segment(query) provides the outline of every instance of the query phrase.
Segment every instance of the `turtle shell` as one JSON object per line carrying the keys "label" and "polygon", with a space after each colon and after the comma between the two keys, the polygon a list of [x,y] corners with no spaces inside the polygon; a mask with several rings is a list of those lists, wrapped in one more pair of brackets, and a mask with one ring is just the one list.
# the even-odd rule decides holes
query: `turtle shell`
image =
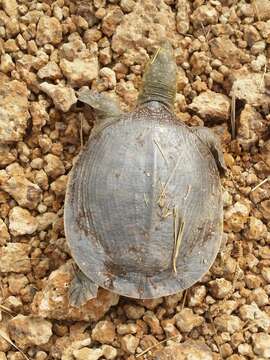
{"label": "turtle shell", "polygon": [[[149,103],[138,107],[134,112],[124,115],[89,139],[88,143],[76,162],[70,175],[65,204],[65,232],[74,260],[85,275],[100,286],[122,295],[134,298],[154,298],[172,294],[189,287],[206,273],[216,257],[221,242],[223,213],[222,209],[220,176],[214,158],[206,145],[170,112],[163,105],[154,106]],[[179,225],[183,226],[179,236]],[[176,257],[176,243],[179,251]]]}

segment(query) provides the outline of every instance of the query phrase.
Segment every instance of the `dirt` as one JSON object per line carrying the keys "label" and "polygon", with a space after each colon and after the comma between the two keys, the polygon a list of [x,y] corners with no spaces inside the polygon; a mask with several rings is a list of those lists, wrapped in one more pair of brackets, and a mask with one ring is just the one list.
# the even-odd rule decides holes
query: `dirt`
{"label": "dirt", "polygon": [[[170,359],[181,360],[194,359],[215,360],[270,359],[270,232],[270,141],[269,137],[270,77],[269,71],[270,45],[270,0],[138,0],[60,0],[54,1],[0,0],[0,280],[0,360],[45,359],[79,360],[104,359]],[[224,243],[214,265],[200,281],[187,291],[165,298],[141,301],[127,299],[101,289],[97,297],[80,308],[69,307],[67,292],[74,271],[65,239],[63,223],[63,206],[68,175],[73,163],[92,130],[93,119],[76,105],[76,90],[85,84],[100,92],[105,91],[118,99],[125,111],[134,109],[144,69],[162,38],[168,38],[173,46],[178,69],[175,109],[177,116],[188,125],[207,125],[218,135],[222,144],[228,175],[222,179],[224,208]]]}

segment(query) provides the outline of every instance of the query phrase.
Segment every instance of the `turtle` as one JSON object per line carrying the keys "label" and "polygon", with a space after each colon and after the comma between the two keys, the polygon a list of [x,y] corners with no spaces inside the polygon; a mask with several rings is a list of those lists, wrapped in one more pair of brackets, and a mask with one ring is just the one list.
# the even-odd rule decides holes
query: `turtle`
{"label": "turtle", "polygon": [[138,299],[151,299],[171,295],[188,288],[198,281],[207,272],[217,256],[221,242],[223,231],[223,211],[221,177],[227,172],[220,141],[208,127],[189,127],[174,114],[177,68],[172,47],[168,41],[163,41],[153,57],[146,66],[136,106],[132,112],[122,112],[117,101],[106,93],[98,93],[85,85],[77,91],[78,100],[83,107],[89,108],[95,113],[95,123],[88,140],[74,164],[69,177],[64,208],[64,220],[65,234],[73,260],[77,264],[74,277],[69,287],[69,300],[71,305],[78,306],[97,296],[98,288],[101,287],[126,297]]}

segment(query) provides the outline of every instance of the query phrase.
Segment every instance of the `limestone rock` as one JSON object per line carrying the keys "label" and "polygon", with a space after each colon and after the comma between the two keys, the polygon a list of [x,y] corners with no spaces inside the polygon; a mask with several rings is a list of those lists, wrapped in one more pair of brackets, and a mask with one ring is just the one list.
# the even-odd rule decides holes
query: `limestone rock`
{"label": "limestone rock", "polygon": [[145,312],[145,310],[143,306],[133,305],[129,304],[125,304],[123,308],[124,308],[124,312],[125,312],[128,319],[131,319],[136,320],[142,318],[142,317]]}
{"label": "limestone rock", "polygon": [[11,196],[15,199],[20,206],[25,207],[29,209],[34,209],[38,204],[41,200],[41,190],[38,185],[31,182],[23,176],[10,176],[6,182],[2,184],[0,182],[0,188],[7,192]]}
{"label": "limestone rock", "polygon": [[204,322],[203,317],[200,316],[194,313],[193,312],[192,310],[188,308],[183,308],[180,312],[176,314],[174,318],[176,322],[176,326],[178,327],[180,331],[186,332],[190,332],[193,328],[200,326]]}
{"label": "limestone rock", "polygon": [[245,151],[249,150],[251,146],[255,145],[265,131],[266,130],[266,126],[260,113],[255,110],[250,104],[246,104],[240,115],[239,123],[237,133],[237,139],[239,143]]}
{"label": "limestone rock", "polygon": [[258,219],[255,217],[251,216],[249,219],[248,223],[248,227],[245,231],[244,233],[246,238],[250,240],[259,240],[266,237],[267,235],[267,228],[265,224],[259,219]]}
{"label": "limestone rock", "polygon": [[142,48],[147,49],[159,44],[161,39],[168,38],[174,41],[175,25],[175,15],[169,6],[165,4],[163,0],[139,0],[136,4],[132,12],[124,16],[120,25],[117,27],[112,39],[112,48],[117,54],[122,54],[128,50],[132,57],[138,60],[138,48]]}
{"label": "limestone rock", "polygon": [[68,300],[68,286],[73,276],[73,271],[72,262],[68,262],[50,274],[46,286],[41,291],[37,293],[33,301],[32,308],[33,313],[43,317],[54,319],[63,320],[86,321],[97,321],[104,316],[104,315],[110,308],[118,303],[119,296],[113,293],[100,288],[96,299],[91,299],[84,305],[79,308],[71,307]]}
{"label": "limestone rock", "polygon": [[9,228],[12,235],[16,236],[23,235],[32,234],[37,230],[38,224],[37,219],[31,215],[29,211],[18,206],[12,208],[9,214]]}
{"label": "limestone rock", "polygon": [[218,18],[219,18],[217,10],[213,7],[211,5],[207,4],[208,5],[202,5],[196,8],[194,12],[193,12],[191,16],[191,20],[194,25],[194,26],[199,27],[203,25],[215,24],[218,22]]}
{"label": "limestone rock", "polygon": [[252,335],[253,345],[253,349],[255,353],[256,354],[263,357],[264,358],[270,358],[270,335],[265,333],[257,333]]}
{"label": "limestone rock", "polygon": [[189,18],[190,12],[190,4],[188,0],[178,0],[177,3],[176,25],[177,31],[181,34],[185,34],[188,32],[190,24]]}
{"label": "limestone rock", "polygon": [[206,120],[212,120],[225,121],[229,118],[230,112],[230,102],[229,98],[225,95],[208,90],[202,93],[198,96],[194,98],[192,103],[189,105],[189,109],[196,113],[201,117]]}
{"label": "limestone rock", "polygon": [[16,158],[16,153],[13,151],[11,151],[11,147],[7,144],[1,144],[0,142],[0,168],[4,167],[8,165],[13,162]]}
{"label": "limestone rock", "polygon": [[60,23],[58,19],[54,17],[44,16],[42,16],[39,21],[37,27],[36,41],[39,46],[46,45],[44,44],[49,44],[56,45],[60,43],[62,39],[62,28]]}
{"label": "limestone rock", "polygon": [[74,357],[78,360],[97,360],[102,357],[106,359],[111,360],[115,359],[117,355],[117,350],[113,347],[108,345],[104,345],[100,348],[90,348],[84,347],[73,352]]}
{"label": "limestone rock", "polygon": [[115,328],[114,324],[110,321],[106,320],[102,321],[101,321],[96,324],[92,331],[92,339],[95,341],[97,341],[103,344],[109,344],[113,342],[115,338],[116,333],[115,332]]}
{"label": "limestone rock", "polygon": [[152,334],[156,334],[161,335],[163,332],[163,330],[161,326],[160,327],[160,322],[155,313],[151,311],[147,311],[144,315],[143,318],[144,322],[150,327],[151,331]]}
{"label": "limestone rock", "polygon": [[77,102],[77,99],[75,95],[75,91],[70,87],[61,85],[55,85],[45,82],[44,82],[40,84],[40,89],[46,93],[52,100],[56,108],[64,112],[68,112],[71,107],[71,106]]}
{"label": "limestone rock", "polygon": [[68,179],[68,177],[67,175],[63,175],[59,177],[53,182],[52,182],[50,187],[53,192],[58,196],[64,195],[65,193],[67,183]]}
{"label": "limestone rock", "polygon": [[183,343],[179,344],[171,344],[167,346],[163,349],[155,352],[153,358],[155,360],[165,360],[169,359],[174,360],[187,360],[191,359],[198,360],[214,360],[212,353],[208,347],[203,343],[196,341],[192,340],[188,340]]}
{"label": "limestone rock", "polygon": [[27,125],[27,121],[29,117],[28,106],[28,92],[27,88],[24,83],[20,82],[16,80],[2,82],[0,79],[0,143],[7,143],[19,141],[23,139]]}
{"label": "limestone rock", "polygon": [[60,158],[55,155],[51,154],[47,154],[44,158],[44,169],[48,176],[52,177],[54,179],[61,175],[63,175],[65,172],[65,168]]}
{"label": "limestone rock", "polygon": [[270,330],[270,316],[265,312],[259,309],[259,308],[255,302],[252,302],[250,305],[246,304],[241,306],[239,309],[239,314],[242,320],[246,322],[248,319],[261,329],[267,332]]}
{"label": "limestone rock", "polygon": [[98,75],[99,66],[98,65],[98,59],[95,55],[91,57],[86,59],[77,58],[71,61],[64,59],[60,60],[60,66],[63,73],[68,80],[71,86],[80,87],[84,85],[89,85]]}
{"label": "limestone rock", "polygon": [[241,202],[239,201],[234,204],[227,209],[226,210],[224,214],[224,219],[225,221],[224,226],[227,232],[228,231],[239,232],[244,228],[246,223],[248,220],[248,218],[250,210],[250,205],[246,202]]}
{"label": "limestone rock", "polygon": [[229,294],[232,289],[232,283],[227,280],[223,278],[222,278],[211,281],[209,284],[210,288],[210,292],[212,296],[216,299],[223,299]]}
{"label": "limestone rock", "polygon": [[7,243],[7,245],[0,247],[0,256],[1,260],[0,265],[0,272],[7,272],[24,273],[28,273],[31,269],[31,265],[30,260],[28,256],[30,251],[30,247],[28,244],[18,243]]}
{"label": "limestone rock", "polygon": [[10,235],[8,231],[7,227],[4,221],[0,218],[0,246],[5,245],[8,240],[10,239]]}
{"label": "limestone rock", "polygon": [[257,10],[261,21],[265,21],[270,20],[270,1],[268,0],[261,0],[257,2],[256,1]]}
{"label": "limestone rock", "polygon": [[17,15],[17,6],[18,8],[17,0],[2,0],[2,5],[5,12],[11,17],[16,17]]}
{"label": "limestone rock", "polygon": [[11,339],[15,341],[16,345],[24,349],[31,346],[36,345],[42,345],[47,343],[50,339],[52,335],[52,324],[48,321],[41,318],[34,317],[30,316],[25,316],[20,314],[9,320],[8,327]]}
{"label": "limestone rock", "polygon": [[224,315],[219,316],[214,319],[214,323],[218,331],[225,332],[229,332],[230,334],[234,334],[233,333],[241,330],[242,324],[241,320],[237,317],[238,316],[224,314]]}
{"label": "limestone rock", "polygon": [[117,27],[121,22],[124,15],[122,11],[119,7],[114,7],[110,9],[109,10],[105,16],[102,20],[102,30],[104,34],[110,37],[111,36],[114,34]]}
{"label": "limestone rock", "polygon": [[49,61],[45,66],[40,69],[39,70],[37,74],[39,78],[44,79],[49,79],[54,80],[61,79],[62,77],[61,69],[59,67],[55,61]]}
{"label": "limestone rock", "polygon": [[44,102],[40,101],[38,102],[31,102],[30,107],[30,111],[32,119],[33,131],[38,131],[49,122],[49,115],[46,109],[46,105]]}
{"label": "limestone rock", "polygon": [[139,344],[140,340],[140,339],[130,334],[126,334],[128,335],[123,336],[120,340],[121,345],[124,351],[131,354],[134,354]]}
{"label": "limestone rock", "polygon": [[245,53],[234,44],[229,38],[221,36],[222,37],[217,37],[212,41],[211,42],[211,51],[212,53],[215,57],[223,62],[223,64],[233,67],[235,67],[247,60]]}
{"label": "limestone rock", "polygon": [[262,75],[259,73],[245,73],[240,72],[233,75],[233,83],[230,95],[234,94],[236,98],[244,101],[248,104],[255,107],[266,106],[270,106],[270,96],[266,94],[265,85],[262,81]]}

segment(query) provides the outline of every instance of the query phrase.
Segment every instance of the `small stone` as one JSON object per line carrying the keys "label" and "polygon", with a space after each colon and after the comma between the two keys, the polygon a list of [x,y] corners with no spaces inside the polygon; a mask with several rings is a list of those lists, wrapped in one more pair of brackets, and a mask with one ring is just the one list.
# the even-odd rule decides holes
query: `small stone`
{"label": "small stone", "polygon": [[245,225],[248,220],[249,213],[250,211],[250,207],[248,203],[238,202],[235,203],[235,204],[231,206],[227,209],[226,210],[224,214],[224,218],[225,222],[224,227],[226,230],[226,232],[239,232],[244,229]]}
{"label": "small stone", "polygon": [[103,356],[108,360],[112,360],[116,358],[117,356],[117,349],[116,349],[113,347],[109,345],[103,345],[101,348],[103,352]]}
{"label": "small stone", "polygon": [[237,331],[240,331],[242,326],[242,322],[241,321],[237,316],[224,314],[224,315],[219,316],[214,319],[214,323],[218,331],[225,332],[232,334]]}
{"label": "small stone", "polygon": [[200,306],[204,303],[204,299],[205,299],[207,293],[206,289],[207,288],[203,285],[199,286],[193,287],[190,289],[189,295],[189,298],[188,303],[190,307],[199,306]]}
{"label": "small stone", "polygon": [[46,213],[39,215],[36,217],[38,224],[38,231],[43,231],[45,230],[57,221],[58,217],[56,213],[52,212],[46,212]]}
{"label": "small stone", "polygon": [[41,291],[39,291],[35,296],[32,305],[32,310],[33,314],[50,319],[80,321],[97,321],[104,316],[107,311],[113,306],[117,304],[119,299],[118,295],[100,288],[98,292],[97,298],[89,300],[88,302],[79,308],[70,306],[68,296],[68,287],[73,277],[73,269],[72,262],[69,261],[58,269],[52,272],[49,277],[47,282]]}
{"label": "small stone", "polygon": [[2,5],[5,12],[12,18],[17,16],[17,7],[18,9],[17,1],[15,0],[2,0]]}
{"label": "small stone", "polygon": [[0,351],[0,360],[7,360],[7,358],[4,352]]}
{"label": "small stone", "polygon": [[47,111],[46,110],[46,106],[43,101],[42,103],[41,101],[39,102],[31,102],[30,107],[30,111],[32,119],[33,131],[40,131],[42,127],[46,125],[49,121],[49,115]]}
{"label": "small stone", "polygon": [[268,0],[261,0],[257,2],[259,3],[257,5],[256,3],[258,13],[260,18],[260,21],[265,21],[270,20],[270,1]]}
{"label": "small stone", "polygon": [[265,333],[257,333],[252,335],[253,345],[253,349],[256,354],[265,358],[270,358],[270,335]]}
{"label": "small stone", "polygon": [[113,343],[116,334],[115,333],[115,327],[111,321],[105,320],[103,321],[101,321],[96,324],[92,331],[92,339],[103,344],[109,344]]}
{"label": "small stone", "polygon": [[270,284],[270,267],[264,267],[261,271],[261,273],[265,281],[269,284]]}
{"label": "small stone", "polygon": [[126,324],[118,324],[117,327],[117,332],[119,335],[134,334],[137,332],[137,325],[133,323],[128,323]]}
{"label": "small stone", "polygon": [[60,67],[64,75],[68,80],[71,86],[80,87],[84,85],[88,85],[93,80],[98,77],[98,69],[99,69],[97,57],[93,56],[87,59],[83,59],[77,58],[71,61],[64,59],[60,60]]}
{"label": "small stone", "polygon": [[204,320],[203,317],[200,316],[194,313],[191,309],[187,308],[183,308],[180,312],[176,314],[174,318],[176,322],[176,325],[180,331],[187,332],[189,332],[195,328],[203,324]]}
{"label": "small stone", "polygon": [[266,106],[270,106],[270,98],[266,92],[265,85],[262,81],[261,74],[255,73],[239,73],[240,74],[236,74],[233,83],[230,95],[234,94],[236,98],[244,101],[248,104],[255,107]]}
{"label": "small stone", "polygon": [[10,235],[8,231],[7,227],[4,221],[0,218],[0,246],[2,246],[6,244],[6,242],[10,240]]}
{"label": "small stone", "polygon": [[229,38],[221,36],[222,37],[217,37],[212,40],[214,41],[211,41],[211,51],[214,56],[218,59],[222,61],[223,64],[233,67],[237,66],[248,59],[244,52],[235,45]]}
{"label": "small stone", "polygon": [[109,9],[109,10],[105,17],[103,18],[102,23],[102,30],[104,34],[110,37],[111,36],[114,34],[117,27],[121,22],[124,15],[122,11],[119,7],[114,7],[116,8]]}
{"label": "small stone", "polygon": [[215,8],[208,4],[209,5],[202,5],[196,8],[194,12],[192,13],[191,18],[192,23],[197,27],[204,25],[215,24],[218,22],[218,18],[219,16],[217,11]]}
{"label": "small stone", "polygon": [[173,342],[161,350],[155,351],[153,359],[156,360],[164,360],[168,359],[183,360],[214,360],[212,353],[208,347],[202,342],[192,340],[188,340],[180,344],[178,344]]}
{"label": "small stone", "polygon": [[258,240],[266,237],[267,235],[267,228],[265,224],[259,219],[256,218],[252,216],[249,219],[248,223],[248,227],[244,233],[246,238],[250,240]]}
{"label": "small stone", "polygon": [[32,234],[37,230],[38,224],[37,219],[31,215],[29,211],[18,206],[12,208],[9,214],[9,228],[12,235],[16,236],[23,235]]}
{"label": "small stone", "polygon": [[9,243],[5,246],[0,247],[0,256],[1,260],[0,265],[0,272],[4,272],[27,273],[31,270],[31,265],[29,257],[30,247],[28,244],[18,243]]}
{"label": "small stone", "polygon": [[124,304],[124,310],[128,319],[137,320],[141,318],[145,312],[145,311],[144,307],[135,305],[130,305],[126,304],[125,306]]}
{"label": "small stone", "polygon": [[75,359],[80,360],[98,360],[102,355],[103,357],[103,353],[102,349],[98,348],[94,349],[85,347],[83,348],[82,348],[73,352]]}
{"label": "small stone", "polygon": [[16,345],[24,349],[31,346],[36,345],[42,345],[47,343],[50,339],[52,335],[52,325],[49,321],[39,318],[31,316],[25,316],[20,314],[9,320],[8,327],[10,334],[11,339],[15,341]]}
{"label": "small stone", "polygon": [[50,187],[53,192],[58,196],[64,195],[66,190],[67,180],[68,182],[68,177],[67,175],[63,175],[59,177],[53,182],[52,182]]}
{"label": "small stone", "polygon": [[230,114],[230,101],[228,97],[222,94],[218,93],[209,90],[202,93],[198,96],[194,98],[192,103],[189,105],[189,109],[193,111],[201,117],[206,120],[213,120],[224,121],[228,119]]}
{"label": "small stone", "polygon": [[128,334],[119,339],[122,347],[125,352],[132,354],[134,354],[139,344],[140,341],[141,340],[130,334]]}
{"label": "small stone", "polygon": [[12,151],[10,146],[7,144],[1,144],[0,142],[0,166],[1,168],[6,166],[15,161],[16,157],[16,152]]}
{"label": "small stone", "polygon": [[29,118],[28,105],[28,92],[27,88],[24,83],[15,80],[7,82],[1,82],[0,87],[0,139],[2,143],[10,143],[22,140],[26,130],[27,122]]}
{"label": "small stone", "polygon": [[44,82],[40,84],[40,89],[46,93],[53,101],[54,104],[56,108],[64,112],[66,112],[70,110],[71,106],[77,102],[77,99],[75,95],[75,91],[70,87],[61,85],[55,85],[45,82]]}
{"label": "small stone", "polygon": [[223,278],[222,278],[211,281],[210,281],[209,285],[210,289],[210,294],[216,299],[223,299],[229,294],[232,289],[232,283],[227,280]]}
{"label": "small stone", "polygon": [[122,10],[127,13],[132,11],[134,7],[136,4],[135,0],[121,0],[120,5]]}
{"label": "small stone", "polygon": [[41,200],[41,190],[39,186],[31,182],[23,176],[12,176],[7,179],[6,183],[0,184],[0,187],[16,200],[19,205],[26,208],[31,209],[35,209],[38,204]]}
{"label": "small stone", "polygon": [[177,5],[176,24],[177,31],[181,34],[185,34],[188,32],[190,25],[189,16],[190,18],[190,5],[188,1],[186,0],[178,0]]}
{"label": "small stone", "polygon": [[49,176],[54,179],[61,175],[65,173],[65,168],[63,163],[60,158],[52,154],[49,154],[44,157],[44,169],[48,176]]}
{"label": "small stone", "polygon": [[154,313],[155,312],[149,311],[148,311],[144,314],[143,319],[148,326],[150,327],[151,331],[152,334],[156,334],[161,335],[163,332],[163,330],[161,326],[160,327],[160,322],[159,320]]}
{"label": "small stone", "polygon": [[39,46],[42,46],[46,44],[50,44],[55,45],[59,44],[62,40],[62,29],[61,24],[57,18],[53,17],[46,16],[42,16],[39,21],[37,27],[36,41]]}
{"label": "small stone", "polygon": [[6,74],[7,74],[13,70],[15,69],[15,64],[13,62],[12,57],[8,54],[3,54],[2,56],[1,54],[0,67],[0,71],[1,71]]}
{"label": "small stone", "polygon": [[262,284],[262,280],[260,276],[259,275],[251,274],[246,274],[245,276],[245,280],[246,284],[249,289],[255,289],[261,286]]}
{"label": "small stone", "polygon": [[61,79],[62,77],[61,69],[59,67],[55,61],[49,61],[45,66],[40,69],[39,70],[37,74],[39,78],[44,79],[49,79],[54,80]]}

